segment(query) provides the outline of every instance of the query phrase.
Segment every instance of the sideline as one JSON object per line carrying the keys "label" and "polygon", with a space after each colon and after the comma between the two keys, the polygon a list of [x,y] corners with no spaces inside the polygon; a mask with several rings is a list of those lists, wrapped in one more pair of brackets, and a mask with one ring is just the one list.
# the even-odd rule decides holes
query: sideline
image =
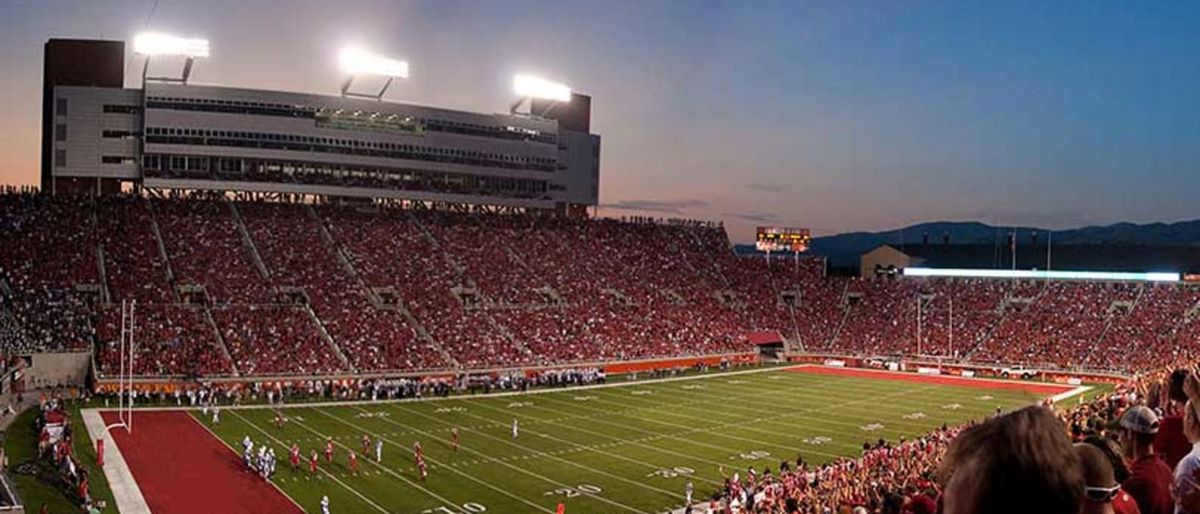
{"label": "sideline", "polygon": [[100,409],[93,408],[81,410],[81,416],[88,433],[92,441],[105,440],[103,471],[106,477],[116,505],[116,510],[123,514],[150,514],[150,510],[114,438],[106,437],[105,426],[104,422],[100,415]]}

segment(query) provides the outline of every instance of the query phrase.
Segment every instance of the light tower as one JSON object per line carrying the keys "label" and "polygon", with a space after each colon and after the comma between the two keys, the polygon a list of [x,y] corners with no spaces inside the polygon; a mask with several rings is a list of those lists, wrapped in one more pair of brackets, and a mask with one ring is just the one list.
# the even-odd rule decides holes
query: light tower
{"label": "light tower", "polygon": [[[531,115],[545,117],[558,103],[570,103],[572,96],[572,91],[570,87],[563,84],[538,77],[524,74],[518,74],[513,77],[513,89],[519,98],[510,108],[510,114],[516,114],[522,105],[528,102]],[[534,112],[534,99],[539,99],[552,101],[541,112]]]}
{"label": "light tower", "polygon": [[[352,97],[372,99],[380,101],[388,88],[396,78],[405,79],[409,77],[409,62],[384,57],[357,47],[349,47],[342,50],[339,54],[339,64],[343,72],[349,75],[341,87],[341,93],[343,97]],[[369,75],[386,77],[386,81],[378,92],[374,94],[352,92],[350,89],[357,75]]]}
{"label": "light tower", "polygon": [[[133,44],[135,53],[145,56],[142,78],[143,89],[148,80],[153,81],[186,84],[190,75],[195,59],[209,57],[209,41],[201,38],[186,38],[151,32],[136,35]],[[173,56],[186,58],[180,77],[147,77],[151,59],[156,56]]]}

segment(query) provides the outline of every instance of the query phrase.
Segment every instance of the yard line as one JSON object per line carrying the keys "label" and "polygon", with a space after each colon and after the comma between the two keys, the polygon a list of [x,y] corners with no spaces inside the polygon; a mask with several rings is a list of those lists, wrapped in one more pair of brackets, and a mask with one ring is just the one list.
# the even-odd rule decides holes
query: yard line
{"label": "yard line", "polygon": [[[726,411],[736,409],[754,414],[763,412],[764,409],[777,410],[781,407],[777,404],[756,409],[739,405],[735,402],[727,402],[722,398],[709,401],[697,401],[685,402],[686,405],[707,404],[718,404],[718,411]],[[654,406],[639,407],[639,410],[660,412],[670,416],[712,420],[711,416],[702,418],[679,413],[679,409],[674,405],[661,403],[651,399],[640,398],[636,399],[645,402],[651,402]],[[831,425],[849,428],[857,428],[859,424],[853,423],[813,419],[809,421],[811,431],[833,434],[845,434],[843,430],[810,425]],[[924,424],[900,419],[889,420],[889,425],[907,427],[917,431],[927,431],[928,427]],[[760,433],[782,436],[788,436],[793,434],[754,427],[742,427],[748,430]],[[615,398],[606,394],[600,394],[595,402],[616,405],[622,404],[600,399],[601,398]],[[782,391],[768,391],[759,395],[746,395],[741,398],[760,397],[781,392]],[[889,406],[880,406],[879,410],[897,411],[906,409]],[[800,408],[811,408],[807,402]],[[849,398],[861,398],[863,395],[856,395]],[[686,392],[692,394],[704,394],[691,391]],[[778,423],[777,421],[765,420],[770,423]],[[620,401],[630,400],[621,397]],[[835,411],[828,414],[838,415]],[[822,400],[823,404],[829,402]]]}
{"label": "yard line", "polygon": [[[488,482],[477,479],[456,469],[452,466],[443,464],[432,458],[426,458],[432,463],[436,464],[441,468],[449,470],[454,473],[510,498],[530,506],[540,511],[553,514],[555,512],[548,508],[532,502],[522,497],[517,496],[494,486]],[[360,425],[345,420],[340,417],[331,414],[322,409],[312,409],[349,427],[365,432],[370,432]],[[404,445],[397,443],[381,435],[375,436],[391,445],[396,446],[412,454],[412,450]],[[398,476],[395,472],[383,466],[380,466],[391,474]],[[556,485],[563,486],[562,484],[554,484]]]}
{"label": "yard line", "polygon": [[[806,448],[802,449],[781,444],[775,444],[758,440],[717,432],[713,429],[735,426],[743,427],[747,424],[772,419],[790,418],[796,415],[818,413],[828,409],[809,409],[800,411],[782,414],[777,416],[768,416],[751,419],[745,419],[734,422],[713,425],[709,428],[697,428],[686,425],[649,418],[645,418],[644,421],[683,428],[696,432],[708,433],[731,439],[741,440],[757,444],[787,449],[793,451],[814,453],[832,457],[843,457],[838,455]],[[869,398],[832,405],[828,408],[834,409],[881,399],[904,396],[919,392],[929,387],[926,387]],[[713,420],[694,416],[678,415],[679,416],[698,420],[706,423]]]}
{"label": "yard line", "polygon": [[[679,498],[683,496],[680,494],[632,480],[562,458],[556,456],[540,450],[533,449],[523,445],[483,432],[475,430],[474,432],[490,439],[496,440],[515,447],[573,466],[577,467],[621,481],[636,485],[643,488],[653,490],[668,495],[673,498]],[[407,409],[399,405],[390,406],[443,424],[445,421],[418,411]]]}
{"label": "yard line", "polygon": [[[669,390],[672,394],[681,393],[704,396],[705,400],[691,400],[681,403],[686,405],[707,404],[718,404],[721,409],[735,408],[759,413],[762,409],[754,409],[740,405],[736,402],[728,402],[729,395],[716,398],[701,392],[681,390]],[[638,408],[646,410],[664,411],[670,407],[679,404],[667,405],[648,398],[636,398],[636,400],[654,403],[654,407],[648,406]],[[925,424],[911,422],[904,420],[892,420],[891,425],[911,427],[919,431],[929,429]],[[786,390],[774,389],[758,394],[740,395],[736,398],[760,398],[765,396],[791,392]],[[822,420],[811,420],[819,424],[834,425],[852,428],[858,427],[857,423]],[[939,398],[952,399],[955,395],[944,395],[935,390],[931,395]],[[814,428],[814,430],[837,434],[845,432],[830,429]],[[762,407],[777,410],[780,404],[776,403]],[[754,428],[757,432],[781,434],[777,432]],[[599,393],[602,398],[617,398],[611,394]],[[804,402],[801,408],[808,408],[808,403]],[[861,397],[861,394],[848,396],[852,398]],[[804,392],[811,392],[818,389],[810,388]],[[873,390],[861,390],[867,393],[873,393]],[[973,403],[983,403],[973,400],[967,400]],[[885,406],[889,410],[896,410],[890,406]],[[843,388],[833,387],[832,390],[839,390]],[[792,400],[782,399],[790,404]],[[628,400],[626,397],[617,400]],[[673,415],[673,410],[667,412]],[[837,399],[842,397],[834,395]],[[831,412],[832,415],[839,415]]]}
{"label": "yard line", "polygon": [[[550,478],[514,465],[497,458],[467,447],[461,446],[462,450],[481,456],[487,461],[494,462],[513,469],[524,474],[537,478],[560,487],[572,487]],[[634,512],[645,513],[634,507],[590,493],[583,493],[602,502],[608,503]],[[419,434],[432,438],[436,438],[437,436],[429,432],[397,422],[391,420],[389,417],[378,418],[385,422],[400,426]],[[352,406],[361,411],[366,411],[360,406]]]}
{"label": "yard line", "polygon": [[[223,446],[227,448],[237,457],[241,457],[241,455],[237,453],[237,450],[226,441],[220,437],[206,425],[194,416],[193,417],[189,412],[188,417],[193,420],[196,424],[200,426],[211,436],[222,443]],[[267,481],[270,485],[276,489],[285,497],[294,504],[302,511],[306,510],[294,499],[283,490],[279,485],[272,481]]]}
{"label": "yard line", "polygon": [[[340,480],[327,470],[323,468],[318,468],[321,472],[362,500],[381,512],[388,514],[387,510],[362,494],[358,491]],[[285,448],[289,446],[255,424],[235,411],[229,412],[234,416],[261,433],[268,438]]]}
{"label": "yard line", "polygon": [[[705,458],[664,449],[640,443],[636,441],[572,426],[557,424],[555,426],[613,440],[625,444],[642,447],[657,452],[670,454],[674,456],[703,462],[708,464],[720,466],[727,463],[714,461]],[[597,451],[586,446],[542,432],[526,429],[527,432],[549,439],[559,441],[573,447],[585,449],[589,451]],[[661,469],[662,466],[615,454],[607,453],[605,455],[653,469]],[[491,418],[475,415],[468,412],[458,413],[486,421],[490,424],[503,425],[500,421],[492,422]],[[487,405],[479,404],[477,406],[497,411],[506,415],[512,414],[499,408]],[[638,429],[642,432],[666,438],[671,436],[667,434]],[[722,482],[701,478],[701,480],[715,485],[721,485]],[[533,408],[546,409],[535,405]]]}

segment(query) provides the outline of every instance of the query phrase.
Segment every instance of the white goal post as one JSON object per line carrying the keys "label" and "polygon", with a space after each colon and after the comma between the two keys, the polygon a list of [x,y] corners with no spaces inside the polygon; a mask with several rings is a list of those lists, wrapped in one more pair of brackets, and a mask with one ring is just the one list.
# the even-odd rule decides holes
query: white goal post
{"label": "white goal post", "polygon": [[118,398],[117,415],[118,421],[106,426],[104,430],[106,434],[114,428],[125,428],[128,434],[133,434],[132,411],[134,400],[133,388],[135,316],[136,300],[123,300],[121,304],[121,327],[118,345],[119,365],[117,376],[117,390]]}

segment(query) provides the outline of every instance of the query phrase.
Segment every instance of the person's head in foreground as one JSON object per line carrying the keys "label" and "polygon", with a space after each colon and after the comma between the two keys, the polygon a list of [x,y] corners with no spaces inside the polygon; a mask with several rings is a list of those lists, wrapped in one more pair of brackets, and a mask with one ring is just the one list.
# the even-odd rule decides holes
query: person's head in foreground
{"label": "person's head in foreground", "polygon": [[1126,457],[1130,459],[1136,459],[1153,454],[1152,443],[1159,429],[1159,417],[1148,407],[1138,405],[1126,409],[1119,418],[1117,422],[1120,429],[1119,436]]}
{"label": "person's head in foreground", "polygon": [[1109,458],[1102,450],[1091,444],[1085,443],[1079,443],[1075,445],[1075,450],[1080,459],[1085,486],[1084,493],[1084,505],[1083,514],[1106,514],[1114,512],[1112,502],[1120,492],[1120,486],[1115,477],[1114,470]]}
{"label": "person's head in foreground", "polygon": [[1081,512],[1085,487],[1079,457],[1072,446],[1065,427],[1047,407],[1032,406],[993,418],[965,430],[955,439],[944,459],[941,472],[945,482],[943,514],[1073,514]]}

